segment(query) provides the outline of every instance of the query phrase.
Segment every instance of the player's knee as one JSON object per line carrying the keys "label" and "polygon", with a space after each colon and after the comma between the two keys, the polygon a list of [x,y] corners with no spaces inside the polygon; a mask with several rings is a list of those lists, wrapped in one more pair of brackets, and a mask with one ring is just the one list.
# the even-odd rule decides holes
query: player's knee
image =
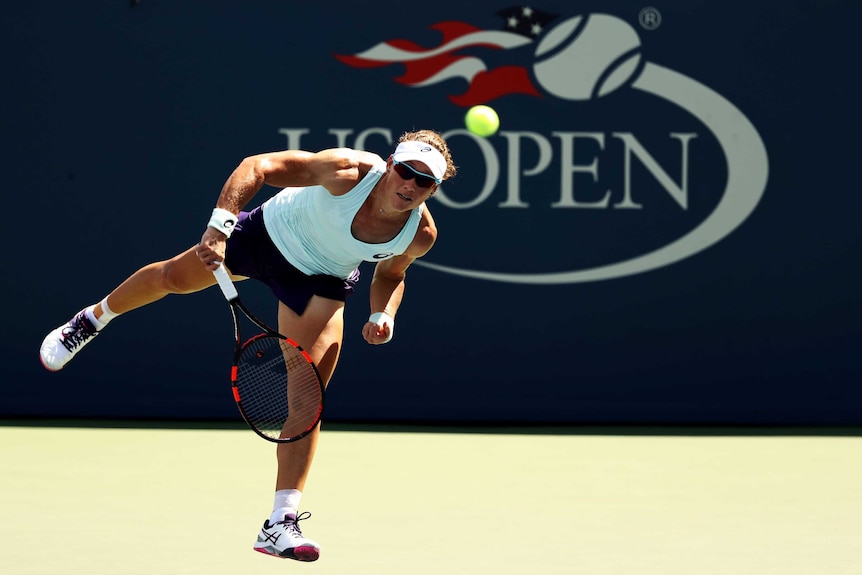
{"label": "player's knee", "polygon": [[155,265],[154,271],[159,289],[165,293],[170,294],[185,294],[194,292],[201,288],[193,286],[189,280],[183,272],[183,267],[173,260],[169,260]]}

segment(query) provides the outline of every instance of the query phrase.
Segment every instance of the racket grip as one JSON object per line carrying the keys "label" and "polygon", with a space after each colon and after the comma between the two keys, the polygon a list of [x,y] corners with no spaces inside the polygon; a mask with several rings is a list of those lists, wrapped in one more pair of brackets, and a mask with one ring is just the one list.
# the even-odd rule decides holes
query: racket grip
{"label": "racket grip", "polygon": [[231,301],[238,298],[238,293],[223,264],[220,264],[213,272],[221,290],[228,301]]}

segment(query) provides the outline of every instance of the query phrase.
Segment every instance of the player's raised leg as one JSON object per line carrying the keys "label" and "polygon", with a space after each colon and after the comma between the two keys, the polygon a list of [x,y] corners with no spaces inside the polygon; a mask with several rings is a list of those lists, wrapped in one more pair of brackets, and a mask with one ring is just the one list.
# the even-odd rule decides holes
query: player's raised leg
{"label": "player's raised leg", "polygon": [[215,283],[212,273],[206,269],[197,256],[193,247],[169,260],[152,263],[138,270],[101,301],[83,309],[67,322],[51,331],[44,339],[40,348],[40,359],[44,367],[51,371],[59,371],[116,316],[156,301],[170,294],[191,293],[205,288]]}

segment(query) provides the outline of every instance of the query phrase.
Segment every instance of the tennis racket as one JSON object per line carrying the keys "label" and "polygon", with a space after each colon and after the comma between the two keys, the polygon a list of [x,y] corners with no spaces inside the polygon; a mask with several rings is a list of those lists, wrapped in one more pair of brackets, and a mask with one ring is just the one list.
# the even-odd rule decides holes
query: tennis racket
{"label": "tennis racket", "polygon": [[[324,386],[313,360],[297,343],[273,330],[255,316],[244,306],[234,285],[224,267],[220,265],[213,273],[230,307],[234,323],[236,342],[231,373],[233,397],[242,416],[249,426],[264,439],[278,443],[288,443],[305,437],[319,424],[324,406]],[[262,332],[242,342],[238,309]]]}

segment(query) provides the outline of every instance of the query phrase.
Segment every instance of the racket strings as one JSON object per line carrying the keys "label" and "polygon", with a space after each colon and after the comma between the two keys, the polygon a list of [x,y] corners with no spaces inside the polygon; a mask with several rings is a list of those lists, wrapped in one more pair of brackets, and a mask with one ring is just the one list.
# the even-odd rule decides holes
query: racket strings
{"label": "racket strings", "polygon": [[298,349],[278,338],[272,337],[261,337],[250,341],[245,346],[238,362],[235,382],[238,402],[242,412],[250,424],[268,437],[283,439],[303,434],[317,423],[322,407],[322,391],[318,376],[312,364]]}

